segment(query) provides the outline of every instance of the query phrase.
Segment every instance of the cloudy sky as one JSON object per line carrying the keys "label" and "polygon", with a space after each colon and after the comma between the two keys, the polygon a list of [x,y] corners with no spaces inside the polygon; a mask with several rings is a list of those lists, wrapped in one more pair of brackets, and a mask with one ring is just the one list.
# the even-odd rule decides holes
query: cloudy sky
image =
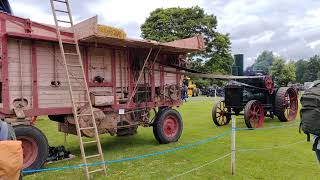
{"label": "cloudy sky", "polygon": [[[116,26],[124,29],[127,33],[129,37],[140,38],[140,26],[144,21],[151,11],[159,7],[189,7],[197,5],[205,9],[206,13],[211,13],[217,16],[218,20],[218,31],[225,33],[229,33],[232,41],[232,53],[245,53],[245,65],[247,66],[253,63],[258,54],[265,50],[271,50],[275,53],[288,59],[295,60],[309,57],[315,54],[320,54],[320,0],[89,0],[70,0],[75,20],[80,21],[95,15],[99,15],[99,23]],[[54,23],[49,4],[49,0],[9,0],[15,15],[32,19],[32,20],[45,23]]]}

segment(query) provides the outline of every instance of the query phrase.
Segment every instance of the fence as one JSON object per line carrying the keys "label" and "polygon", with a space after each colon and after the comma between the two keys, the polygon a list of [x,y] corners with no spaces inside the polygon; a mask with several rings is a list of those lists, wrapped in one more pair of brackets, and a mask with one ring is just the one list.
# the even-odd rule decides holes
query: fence
{"label": "fence", "polygon": [[[191,148],[200,145],[213,141],[231,134],[231,152],[226,154],[222,155],[218,158],[208,162],[202,165],[191,169],[187,171],[169,178],[167,179],[173,179],[184,175],[192,172],[209,165],[231,156],[231,174],[234,176],[235,172],[236,152],[251,151],[267,150],[279,148],[286,148],[303,142],[305,141],[294,142],[296,143],[287,144],[280,146],[267,148],[255,149],[242,149],[236,150],[236,131],[252,130],[252,128],[236,128],[236,121],[235,117],[232,117],[232,126],[231,130],[228,130],[218,135],[207,138],[197,142],[185,145],[178,147],[152,153],[140,155],[132,157],[128,157],[119,159],[111,160],[103,162],[99,162],[88,164],[81,164],[73,166],[68,166],[49,168],[45,168],[33,170],[24,170],[23,173],[26,174],[42,172],[49,171],[59,171],[71,169],[75,169],[80,168],[86,166],[97,166],[103,164],[111,164],[137,160],[151,157],[170,153],[185,149]],[[292,127],[298,125],[297,123],[293,123],[288,125],[276,126],[269,127],[256,129],[254,130],[264,130],[284,128]]]}

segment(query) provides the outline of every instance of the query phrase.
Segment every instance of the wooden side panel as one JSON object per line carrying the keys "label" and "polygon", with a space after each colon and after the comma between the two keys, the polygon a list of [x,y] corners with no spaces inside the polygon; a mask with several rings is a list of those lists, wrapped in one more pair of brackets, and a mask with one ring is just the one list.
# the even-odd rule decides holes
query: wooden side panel
{"label": "wooden side panel", "polygon": [[[31,45],[31,41],[9,39],[8,44],[8,58],[9,64],[8,69],[10,98],[9,99],[10,105],[10,109],[14,108],[13,107],[13,101],[16,100],[21,99],[22,97],[28,101],[28,107],[25,109],[31,108],[32,96],[32,74]],[[19,41],[21,41],[21,46],[19,46]],[[23,68],[19,67],[21,62],[22,67]],[[20,77],[22,73],[22,78]]]}
{"label": "wooden side panel", "polygon": [[[38,70],[38,78],[39,104],[39,108],[50,108],[67,107],[71,107],[71,101],[68,84],[67,76],[61,55],[58,46],[51,43],[39,42],[37,45],[37,56],[38,62],[37,66]],[[75,95],[76,100],[84,100],[85,96],[85,92],[78,91]],[[82,89],[77,79],[71,80],[73,88],[78,90]],[[73,64],[71,63],[77,64],[77,57],[68,57],[68,63]],[[75,76],[80,76],[80,69],[72,71]],[[55,86],[50,83],[55,80],[61,84],[59,86]],[[72,52],[71,48],[66,47],[67,52]]]}
{"label": "wooden side panel", "polygon": [[9,32],[25,33],[25,29],[23,24],[18,22],[12,23],[14,22],[8,21],[6,21],[6,31]]}
{"label": "wooden side panel", "polygon": [[[176,84],[177,80],[176,82],[177,79],[176,74],[172,73],[170,73],[164,72],[164,84],[167,85]],[[176,69],[171,67],[164,67],[164,71],[176,71]]]}
{"label": "wooden side panel", "polygon": [[154,77],[155,81],[155,86],[158,87],[160,86],[160,81],[161,77],[160,79],[161,72],[160,74],[160,68],[159,63],[155,63],[155,69],[154,73],[155,73]]}
{"label": "wooden side panel", "polygon": [[[31,22],[31,33],[28,34],[45,37],[49,39],[56,39],[56,33],[54,29],[52,29],[53,26],[54,28],[56,27],[52,25],[48,25],[48,27],[44,26],[43,27],[33,26]],[[23,34],[27,34],[26,31],[26,22],[13,21],[7,20],[6,23],[6,31],[10,33],[10,32]],[[69,37],[62,33],[62,39],[68,39],[72,40],[73,39]]]}
{"label": "wooden side panel", "polygon": [[89,51],[89,78],[89,82],[93,82],[95,77],[98,76],[102,77],[104,78],[104,82],[112,82],[112,72],[111,55],[111,51],[110,49],[96,48],[90,48]]}

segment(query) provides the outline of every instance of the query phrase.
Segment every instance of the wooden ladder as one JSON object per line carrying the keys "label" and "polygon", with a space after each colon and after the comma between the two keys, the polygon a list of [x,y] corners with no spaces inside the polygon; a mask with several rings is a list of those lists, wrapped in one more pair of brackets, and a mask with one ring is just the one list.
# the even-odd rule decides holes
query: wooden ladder
{"label": "wooden ladder", "polygon": [[[88,164],[88,160],[94,158],[100,158],[101,164],[101,168],[95,168],[93,171],[91,166],[89,171],[89,166],[84,166],[85,172],[87,179],[90,179],[90,175],[97,172],[101,172],[103,171],[106,176],[106,166],[104,163],[104,158],[99,137],[98,130],[91,101],[88,87],[86,77],[84,71],[78,40],[76,36],[74,25],[71,12],[70,5],[68,0],[50,0],[53,15],[56,27],[57,32],[57,36],[59,43],[61,54],[66,71],[71,99],[72,106],[76,127],[78,137],[79,135],[80,147],[81,153],[84,164]],[[72,42],[63,42],[60,27],[61,29],[60,23],[62,23],[70,28],[73,34],[73,38]],[[90,155],[86,155],[84,146],[88,144],[96,144],[98,152],[98,154]],[[82,138],[81,131],[84,130],[94,130],[94,140],[90,141],[86,141]],[[92,126],[86,127],[80,127],[79,118],[84,117],[84,116],[92,120],[92,122],[87,124],[92,124]],[[80,101],[75,98],[76,94],[80,92],[85,92],[85,101]],[[86,105],[89,107],[89,113],[84,113],[78,111],[79,107]],[[67,20],[63,19],[59,19],[57,15],[67,15]],[[80,88],[75,87],[75,83],[79,86],[80,84]],[[76,63],[70,61],[77,59]],[[72,48],[72,52],[67,52]],[[65,49],[67,45],[68,49]],[[55,8],[58,7],[59,9]]]}

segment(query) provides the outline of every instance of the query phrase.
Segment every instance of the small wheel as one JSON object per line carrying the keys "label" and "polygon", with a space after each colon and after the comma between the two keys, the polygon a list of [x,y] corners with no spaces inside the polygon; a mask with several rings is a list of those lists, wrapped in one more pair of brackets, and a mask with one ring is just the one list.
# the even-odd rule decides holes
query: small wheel
{"label": "small wheel", "polygon": [[18,140],[22,141],[23,157],[23,169],[38,169],[42,167],[42,166],[45,162],[48,156],[49,148],[47,139],[45,135],[37,128],[32,126],[23,125],[19,125],[14,127],[15,132],[17,139]]}
{"label": "small wheel", "polygon": [[212,117],[214,124],[216,124],[218,126],[222,126],[226,125],[230,122],[231,118],[231,116],[228,112],[228,110],[225,106],[225,101],[223,100],[219,100],[214,106],[212,110]]}
{"label": "small wheel", "polygon": [[297,93],[295,89],[290,87],[282,87],[277,91],[275,101],[275,114],[281,122],[285,122],[290,121],[295,119],[298,111],[298,97]]}
{"label": "small wheel", "polygon": [[161,111],[159,111],[153,124],[153,132],[155,137],[160,144],[167,144],[169,143],[178,141],[182,133],[183,128],[183,124],[182,119],[178,111],[171,109],[168,108]]}
{"label": "small wheel", "polygon": [[246,105],[244,111],[244,116],[245,122],[248,128],[261,128],[264,122],[264,110],[262,106],[259,101],[255,100],[250,100]]}

